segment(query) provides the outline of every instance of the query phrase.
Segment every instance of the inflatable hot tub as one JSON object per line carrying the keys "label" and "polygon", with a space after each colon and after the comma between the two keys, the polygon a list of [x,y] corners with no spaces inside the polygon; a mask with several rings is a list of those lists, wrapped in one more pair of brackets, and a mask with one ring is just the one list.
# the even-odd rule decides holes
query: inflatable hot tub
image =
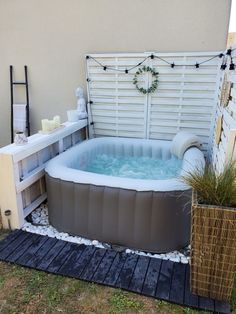
{"label": "inflatable hot tub", "polygon": [[63,232],[122,246],[152,252],[165,252],[182,248],[188,244],[190,236],[191,190],[178,177],[205,164],[203,153],[196,147],[191,147],[184,153],[181,163],[181,168],[177,177],[162,180],[125,178],[86,171],[86,165],[98,155],[105,154],[109,156],[149,157],[153,159],[159,159],[166,161],[174,157],[171,153],[172,141],[146,140],[119,138],[97,138],[89,140],[77,145],[51,160],[46,167],[46,177],[49,211],[49,220],[52,226]]}

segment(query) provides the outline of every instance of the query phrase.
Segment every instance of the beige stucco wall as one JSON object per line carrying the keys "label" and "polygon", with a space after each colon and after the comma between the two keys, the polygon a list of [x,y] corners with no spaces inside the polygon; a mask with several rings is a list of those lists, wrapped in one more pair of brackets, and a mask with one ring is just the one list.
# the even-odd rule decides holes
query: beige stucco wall
{"label": "beige stucco wall", "polygon": [[[98,52],[177,51],[196,51],[223,50],[226,45],[231,0],[9,0],[0,0],[0,146],[8,143],[10,139],[10,103],[9,80],[9,65],[14,64],[17,79],[21,79],[23,72],[23,65],[27,64],[29,68],[30,96],[31,104],[31,121],[34,132],[40,128],[40,120],[45,117],[51,117],[56,114],[60,114],[65,121],[66,116],[65,111],[75,105],[74,90],[78,84],[85,86],[85,66],[84,53]],[[22,101],[19,95],[16,101]]]}
{"label": "beige stucco wall", "polygon": [[227,47],[231,47],[231,46],[236,44],[236,32],[230,32],[228,35],[227,43]]}

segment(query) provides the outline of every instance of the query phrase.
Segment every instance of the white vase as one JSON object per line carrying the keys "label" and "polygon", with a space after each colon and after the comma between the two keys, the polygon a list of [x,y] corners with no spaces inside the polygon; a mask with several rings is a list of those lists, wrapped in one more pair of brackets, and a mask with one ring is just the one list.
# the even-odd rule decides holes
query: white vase
{"label": "white vase", "polygon": [[25,134],[23,133],[25,132],[16,132],[15,135],[14,139],[14,143],[17,145],[24,145],[28,143],[28,140]]}

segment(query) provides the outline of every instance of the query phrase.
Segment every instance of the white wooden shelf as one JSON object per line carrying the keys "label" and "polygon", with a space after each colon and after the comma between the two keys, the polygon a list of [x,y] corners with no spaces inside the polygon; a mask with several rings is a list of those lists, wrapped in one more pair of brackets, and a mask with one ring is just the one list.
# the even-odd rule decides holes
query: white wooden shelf
{"label": "white wooden shelf", "polygon": [[28,156],[54,143],[67,136],[72,134],[77,131],[87,126],[87,119],[76,122],[66,122],[62,124],[65,125],[65,128],[57,130],[57,131],[51,134],[42,134],[38,133],[28,137],[28,144],[22,146],[18,146],[14,143],[6,146],[0,149],[0,154],[8,154],[13,156],[14,162],[24,159]]}
{"label": "white wooden shelf", "polygon": [[[65,122],[63,127],[52,133],[46,135],[38,133],[29,137],[27,145],[19,146],[12,144],[8,145],[0,149],[0,206],[3,224],[4,228],[8,228],[8,219],[10,219],[10,224],[13,229],[19,228],[23,225],[25,217],[27,216],[44,201],[47,197],[44,174],[44,170],[46,165],[49,160],[83,140],[85,137],[85,132],[81,131],[87,126],[87,119],[72,123],[70,122]],[[11,214],[8,218],[4,215],[6,210],[10,210]]]}

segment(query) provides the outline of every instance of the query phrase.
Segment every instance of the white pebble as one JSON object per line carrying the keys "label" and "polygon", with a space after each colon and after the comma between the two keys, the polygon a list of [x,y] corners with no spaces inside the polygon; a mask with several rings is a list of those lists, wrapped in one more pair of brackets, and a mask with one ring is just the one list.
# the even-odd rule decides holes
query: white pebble
{"label": "white pebble", "polygon": [[[21,229],[29,232],[44,235],[51,237],[78,244],[93,245],[99,248],[107,248],[111,246],[106,243],[102,243],[95,239],[93,241],[77,236],[72,236],[67,233],[57,231],[53,226],[49,225],[48,214],[48,209],[46,204],[42,204],[40,207],[33,211],[31,215],[32,219],[32,223],[26,221]],[[189,264],[190,257],[185,255],[177,250],[164,254],[159,254],[144,252],[137,250],[132,250],[128,248],[124,251],[128,254],[130,253],[153,258],[157,258],[165,260],[170,260],[174,262],[179,262],[185,264]],[[190,250],[190,244],[186,249]]]}
{"label": "white pebble", "polygon": [[181,263],[186,264],[188,264],[189,263],[187,258],[181,258]]}
{"label": "white pebble", "polygon": [[171,261],[176,262],[180,262],[180,258],[178,257],[176,257],[172,258],[174,257],[170,258]]}

